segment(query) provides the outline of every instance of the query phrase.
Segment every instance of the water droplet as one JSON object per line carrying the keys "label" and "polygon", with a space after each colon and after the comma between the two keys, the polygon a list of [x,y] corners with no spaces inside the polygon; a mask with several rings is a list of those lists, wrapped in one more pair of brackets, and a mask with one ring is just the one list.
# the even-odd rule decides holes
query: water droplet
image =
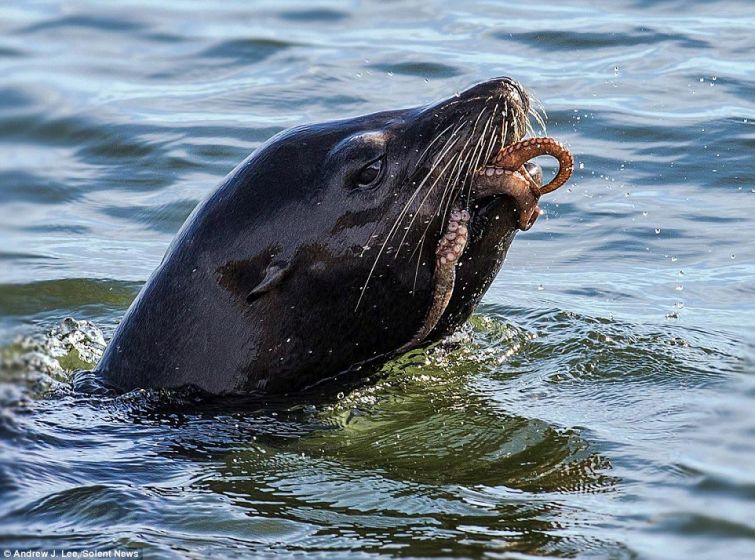
{"label": "water droplet", "polygon": [[655,232],[657,236],[658,235],[661,233],[661,228],[655,228]]}
{"label": "water droplet", "polygon": [[671,259],[672,262],[675,262],[679,259],[675,256],[672,256]]}
{"label": "water droplet", "polygon": [[643,211],[642,214],[643,216],[647,216],[648,214],[648,212],[647,211]]}
{"label": "water droplet", "polygon": [[544,290],[544,286],[541,284],[537,287],[538,291],[542,291]]}
{"label": "water droplet", "polygon": [[336,396],[337,399],[340,400],[344,399],[345,396],[343,392],[339,392]]}
{"label": "water droplet", "polygon": [[584,169],[584,163],[582,162],[580,162],[579,167],[579,169]]}
{"label": "water droplet", "polygon": [[736,257],[736,255],[735,254],[731,254],[730,257],[733,261]]}
{"label": "water droplet", "polygon": [[675,288],[676,291],[683,291],[684,288],[683,285],[677,285]]}

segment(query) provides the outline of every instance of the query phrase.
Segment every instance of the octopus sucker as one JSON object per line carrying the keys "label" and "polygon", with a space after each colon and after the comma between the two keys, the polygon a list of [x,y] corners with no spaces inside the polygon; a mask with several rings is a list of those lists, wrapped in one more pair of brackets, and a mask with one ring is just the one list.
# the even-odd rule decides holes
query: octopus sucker
{"label": "octopus sucker", "polygon": [[[432,304],[426,315],[423,325],[410,342],[406,344],[402,350],[411,348],[422,342],[432,331],[444,313],[451,299],[455,283],[455,269],[467,243],[468,237],[467,225],[471,217],[469,211],[465,209],[461,209],[457,206],[451,213],[443,235],[436,250],[436,257],[434,275],[434,290]],[[454,236],[448,239],[449,235]]]}

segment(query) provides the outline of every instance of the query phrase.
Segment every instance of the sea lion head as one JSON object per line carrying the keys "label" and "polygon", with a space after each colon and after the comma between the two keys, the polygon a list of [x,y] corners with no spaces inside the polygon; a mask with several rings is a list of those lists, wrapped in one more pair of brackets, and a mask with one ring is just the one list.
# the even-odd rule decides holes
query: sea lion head
{"label": "sea lion head", "polygon": [[[228,175],[217,190],[193,212],[119,326],[98,367],[110,383],[118,388],[195,386],[214,393],[295,391],[367,363],[383,360],[409,348],[437,339],[465,322],[496,275],[520,223],[521,206],[508,193],[474,187],[480,170],[501,148],[520,140],[527,129],[530,101],[524,89],[512,79],[498,77],[431,105],[294,128],[274,136]],[[428,313],[437,294],[437,248],[448,232],[449,219],[464,211],[465,246],[455,266],[456,278],[446,300],[428,327]],[[537,166],[529,167],[530,175],[541,182]]]}

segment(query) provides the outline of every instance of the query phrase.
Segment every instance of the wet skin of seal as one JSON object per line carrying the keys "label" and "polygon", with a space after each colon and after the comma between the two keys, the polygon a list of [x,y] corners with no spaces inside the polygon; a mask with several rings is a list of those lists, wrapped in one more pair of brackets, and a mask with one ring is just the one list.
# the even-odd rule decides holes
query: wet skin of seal
{"label": "wet skin of seal", "polygon": [[[496,275],[520,223],[521,205],[513,197],[488,186],[476,194],[474,184],[480,170],[502,148],[520,140],[526,131],[529,103],[526,92],[513,80],[501,78],[476,85],[458,95],[432,105],[295,128],[274,136],[229,174],[217,190],[194,211],[175,238],[163,260],[122,320],[97,369],[117,389],[194,386],[212,393],[260,392],[277,393],[293,392],[371,362],[381,362],[412,347],[429,343],[453,331],[468,318]],[[462,210],[466,232],[453,283],[435,317],[428,319],[436,301],[436,254],[452,213],[459,220]],[[540,181],[536,167],[529,165],[530,175]]]}

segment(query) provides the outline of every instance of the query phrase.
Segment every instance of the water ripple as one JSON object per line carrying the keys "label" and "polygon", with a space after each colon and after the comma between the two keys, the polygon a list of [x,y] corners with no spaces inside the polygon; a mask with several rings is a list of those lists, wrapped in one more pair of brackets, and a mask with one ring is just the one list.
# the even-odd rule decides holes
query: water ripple
{"label": "water ripple", "polygon": [[[755,316],[753,222],[755,123],[753,64],[755,14],[746,3],[625,1],[597,7],[581,0],[551,4],[423,1],[347,5],[277,2],[156,5],[137,0],[119,4],[7,4],[0,19],[0,534],[6,548],[137,548],[146,556],[501,557],[719,558],[752,556],[753,524]],[[574,180],[541,202],[547,213],[531,231],[518,234],[503,269],[469,324],[449,341],[390,363],[355,388],[337,383],[293,402],[273,399],[203,400],[191,392],[140,391],[114,396],[86,369],[102,348],[88,335],[110,335],[186,216],[239,161],[277,132],[294,125],[432,102],[494,75],[513,75],[533,91],[548,114],[547,133],[566,141],[578,160]],[[62,322],[69,315],[95,324]]]}

